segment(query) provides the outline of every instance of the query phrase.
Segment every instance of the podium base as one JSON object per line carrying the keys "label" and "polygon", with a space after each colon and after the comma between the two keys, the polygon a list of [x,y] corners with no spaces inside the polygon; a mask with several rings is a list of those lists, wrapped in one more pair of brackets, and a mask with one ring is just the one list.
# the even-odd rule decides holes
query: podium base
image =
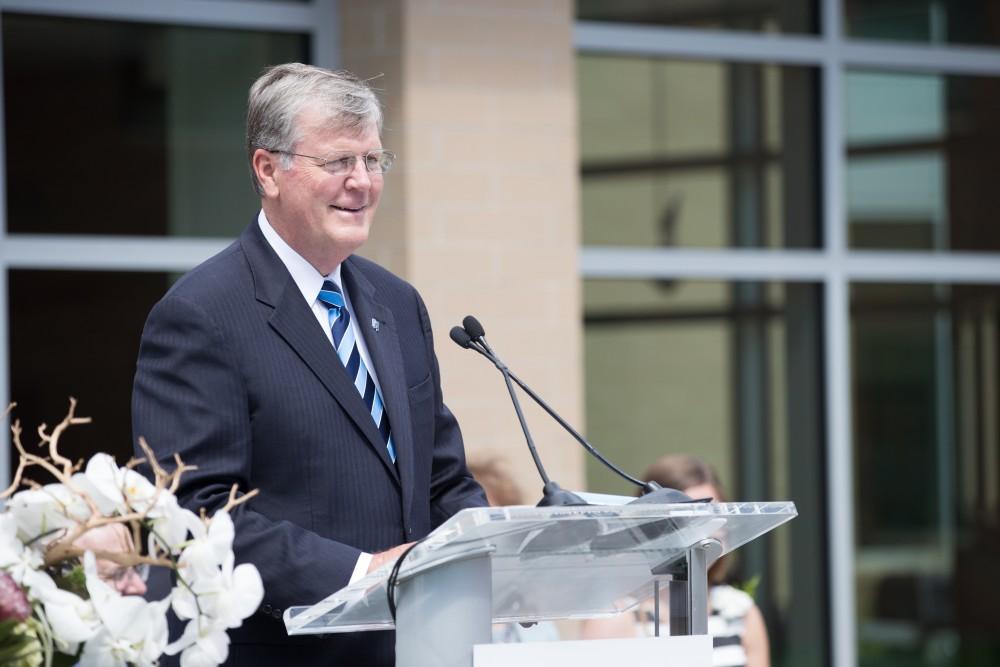
{"label": "podium base", "polygon": [[501,644],[477,645],[474,649],[474,667],[550,667],[554,665],[572,665],[576,667],[605,667],[609,665],[627,665],[631,667],[710,667],[712,663],[712,640],[707,634],[677,637],[568,641],[552,642],[532,642],[520,644]]}
{"label": "podium base", "polygon": [[396,667],[470,667],[473,663],[473,645],[491,642],[492,600],[492,567],[489,553],[480,551],[465,558],[442,564],[408,579],[400,581],[397,588],[396,645]]}

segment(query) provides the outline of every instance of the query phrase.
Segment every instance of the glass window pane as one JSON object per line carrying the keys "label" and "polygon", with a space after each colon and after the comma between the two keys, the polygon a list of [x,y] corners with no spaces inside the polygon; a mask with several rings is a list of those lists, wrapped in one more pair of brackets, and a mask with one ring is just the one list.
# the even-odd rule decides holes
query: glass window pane
{"label": "glass window pane", "polygon": [[705,28],[716,30],[757,31],[771,33],[815,33],[817,29],[816,1],[812,0],[759,0],[752,2],[745,0],[576,0],[577,18],[583,20]]}
{"label": "glass window pane", "polygon": [[[18,404],[13,417],[20,419],[25,431],[25,444],[37,442],[34,429],[43,422],[53,426],[65,416],[70,395],[79,400],[77,415],[93,417],[94,423],[72,428],[61,442],[61,452],[76,461],[101,450],[113,454],[122,464],[132,456],[131,409],[131,389],[142,328],[151,307],[166,291],[174,276],[163,273],[13,270],[9,272],[9,320],[10,397]],[[11,461],[18,461],[16,452],[12,448]]]}
{"label": "glass window pane", "polygon": [[940,44],[966,44],[992,46],[1000,44],[1000,17],[995,0],[844,0],[844,21],[845,31],[848,36],[858,38]]}
{"label": "glass window pane", "polygon": [[586,55],[578,56],[581,131],[583,240],[588,245],[687,247],[815,247],[819,243],[816,72],[811,68]]}
{"label": "glass window pane", "polygon": [[866,667],[906,665],[1000,665],[1000,624],[995,608],[1000,588],[991,572],[1000,560],[1000,446],[997,417],[1000,412],[1000,286],[856,284],[851,289],[853,364],[854,446],[856,489],[856,589],[858,609],[859,664]]}
{"label": "glass window pane", "polygon": [[851,71],[846,74],[846,127],[848,140],[847,197],[850,245],[855,248],[925,250],[1000,251],[1000,228],[994,222],[994,196],[1000,173],[994,157],[1000,149],[1000,132],[995,121],[1000,113],[1000,78],[888,73],[872,71]]}
{"label": "glass window pane", "polygon": [[3,77],[6,130],[8,231],[17,233],[110,234],[154,236],[235,236],[250,222],[260,203],[251,189],[244,147],[244,124],[247,89],[262,68],[270,64],[307,58],[308,38],[304,35],[5,14],[2,21]]}
{"label": "glass window pane", "polygon": [[[666,454],[696,454],[717,467],[731,499],[795,501],[801,516],[778,531],[741,549],[737,554],[734,582],[761,577],[756,599],[767,619],[775,665],[825,665],[828,647],[824,559],[824,478],[821,387],[821,301],[819,285],[784,283],[586,280],[584,284],[587,434],[594,444],[625,469],[638,476],[657,458]],[[586,459],[590,490],[630,494],[635,491],[590,458]]]}

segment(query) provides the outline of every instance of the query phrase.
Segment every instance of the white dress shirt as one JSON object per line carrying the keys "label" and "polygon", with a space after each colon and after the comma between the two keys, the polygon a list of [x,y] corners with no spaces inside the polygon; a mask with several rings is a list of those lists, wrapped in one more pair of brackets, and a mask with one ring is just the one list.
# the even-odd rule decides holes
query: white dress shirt
{"label": "white dress shirt", "polygon": [[[262,209],[258,217],[259,227],[269,245],[272,247],[292,277],[329,341],[333,345],[332,333],[329,323],[329,308],[318,299],[319,293],[324,281],[329,280],[335,283],[344,295],[347,309],[350,316],[349,326],[352,328],[360,355],[379,392],[383,396],[378,380],[354,311],[352,307],[350,297],[341,280],[341,264],[337,266],[330,274],[324,276],[304,258],[284,241],[269,223]],[[366,574],[373,554],[361,552],[349,582],[353,583]]]}

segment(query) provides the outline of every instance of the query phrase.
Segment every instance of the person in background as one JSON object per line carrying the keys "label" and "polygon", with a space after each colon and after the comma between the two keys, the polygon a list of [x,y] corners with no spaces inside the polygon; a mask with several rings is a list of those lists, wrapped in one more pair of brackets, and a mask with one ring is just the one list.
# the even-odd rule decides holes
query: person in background
{"label": "person in background", "polygon": [[[144,595],[147,589],[145,583],[148,566],[123,566],[109,560],[98,558],[96,562],[98,576],[122,595]],[[113,523],[90,529],[73,542],[76,546],[86,550],[131,553],[135,551],[131,534],[125,526],[119,523]]]}
{"label": "person in background", "polygon": [[[724,582],[728,560],[724,555],[708,570],[709,608],[708,632],[713,638],[713,667],[769,667],[770,661],[767,632],[763,617],[750,595]],[[686,455],[673,455],[660,458],[647,469],[642,479],[655,482],[666,488],[678,489],[694,499],[711,498],[712,502],[725,502],[722,485],[714,469],[699,457]],[[587,620],[581,629],[581,638],[590,639],[655,636],[652,618],[652,600],[630,613],[624,613],[612,618]]]}
{"label": "person in background", "polygon": [[495,507],[523,505],[524,501],[521,491],[510,474],[505,459],[498,457],[470,457],[468,467],[469,471],[484,490],[489,505]]}
{"label": "person in background", "polygon": [[[467,468],[485,492],[489,505],[495,507],[524,505],[523,495],[510,474],[505,460],[498,457],[484,457],[476,458],[470,457]],[[493,625],[493,643],[516,643],[534,641],[559,641],[559,629],[553,622],[543,621],[526,627],[519,623],[498,623]]]}

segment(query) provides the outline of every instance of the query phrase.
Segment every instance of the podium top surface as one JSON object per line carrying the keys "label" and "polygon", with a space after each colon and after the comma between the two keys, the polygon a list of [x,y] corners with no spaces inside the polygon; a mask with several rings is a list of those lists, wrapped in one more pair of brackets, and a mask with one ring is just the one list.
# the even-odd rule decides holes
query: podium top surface
{"label": "podium top surface", "polygon": [[[794,502],[757,502],[612,505],[543,508],[524,506],[467,509],[460,512],[436,529],[411,551],[400,568],[400,582],[453,561],[488,552],[491,560],[493,583],[493,616],[495,622],[530,621],[564,618],[584,618],[613,614],[631,607],[652,594],[653,581],[669,572],[670,566],[683,560],[689,549],[710,538],[719,541],[724,555],[797,516]],[[388,629],[394,627],[387,602],[386,584],[392,566],[387,565],[310,607],[290,607],[284,614],[289,635]]]}

